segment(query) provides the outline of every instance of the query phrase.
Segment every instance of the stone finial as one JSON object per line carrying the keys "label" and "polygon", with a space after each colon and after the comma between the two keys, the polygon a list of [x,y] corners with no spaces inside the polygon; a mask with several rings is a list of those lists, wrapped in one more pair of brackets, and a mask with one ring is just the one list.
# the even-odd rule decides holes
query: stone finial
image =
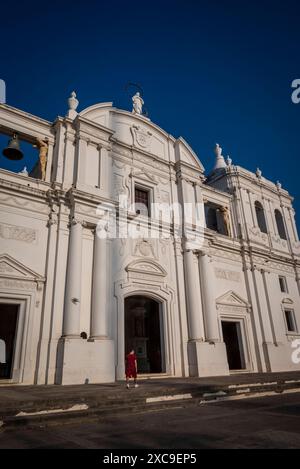
{"label": "stone finial", "polygon": [[280,190],[281,190],[282,186],[282,184],[278,181],[277,180],[276,185],[277,189]]}
{"label": "stone finial", "polygon": [[258,168],[257,167],[256,173],[255,173],[258,179],[261,179],[262,175],[262,171]]}
{"label": "stone finial", "polygon": [[227,166],[231,166],[232,164],[232,160],[228,154],[226,161]]}
{"label": "stone finial", "polygon": [[224,157],[222,154],[222,149],[218,143],[217,143],[215,147],[215,153],[216,157],[215,164],[213,170],[214,171],[224,168],[226,168],[226,164],[224,158]]}
{"label": "stone finial", "polygon": [[77,111],[76,111],[79,104],[79,102],[77,98],[76,99],[76,95],[75,91],[73,91],[68,99],[68,110],[67,117],[74,119],[77,115]]}

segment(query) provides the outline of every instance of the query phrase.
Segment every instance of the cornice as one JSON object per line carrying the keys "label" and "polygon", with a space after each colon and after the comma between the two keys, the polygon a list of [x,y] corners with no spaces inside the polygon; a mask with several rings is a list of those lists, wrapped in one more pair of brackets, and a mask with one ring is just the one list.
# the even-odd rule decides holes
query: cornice
{"label": "cornice", "polygon": [[35,143],[36,137],[42,138],[47,137],[52,146],[54,143],[54,131],[53,124],[50,122],[20,110],[4,104],[0,104],[0,128],[2,132],[8,135],[12,135],[16,131],[20,138],[30,143]]}
{"label": "cornice", "polygon": [[44,199],[48,190],[51,189],[51,183],[50,183],[32,178],[29,176],[25,176],[18,174],[12,173],[8,174],[12,177],[20,180],[18,181],[1,177],[7,173],[5,170],[0,169],[0,188],[2,192],[7,192],[11,193],[13,192],[15,196],[20,196],[20,194],[42,198]]}
{"label": "cornice", "polygon": [[[260,179],[253,173],[239,166],[232,165],[225,168],[225,172],[219,175],[217,175],[208,180],[207,185],[210,185],[218,180],[227,179],[230,177],[236,177],[239,179],[245,179],[252,186],[254,185],[272,193],[277,196],[288,198],[291,202],[295,199],[284,189],[278,189],[276,185],[271,181],[263,177]],[[243,184],[239,183],[242,189],[249,189],[249,187],[243,187]]]}
{"label": "cornice", "polygon": [[231,194],[229,193],[208,185],[204,183],[202,187],[203,195],[208,195],[206,194],[213,193],[219,195],[226,198],[230,200],[233,198],[233,194]]}
{"label": "cornice", "polygon": [[0,112],[2,109],[4,110],[11,114],[20,116],[21,117],[37,122],[43,125],[50,126],[52,125],[52,122],[34,115],[30,113],[11,106],[7,104],[0,104]]}

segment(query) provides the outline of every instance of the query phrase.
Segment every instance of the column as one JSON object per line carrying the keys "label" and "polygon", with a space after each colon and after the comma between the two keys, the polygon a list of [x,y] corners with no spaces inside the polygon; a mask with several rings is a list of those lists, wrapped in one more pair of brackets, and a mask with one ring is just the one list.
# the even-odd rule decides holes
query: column
{"label": "column", "polygon": [[197,231],[199,231],[199,235],[202,237],[198,240],[203,243],[204,239],[205,216],[204,204],[201,186],[200,187],[197,183],[195,186],[196,207],[196,215]]}
{"label": "column", "polygon": [[[295,221],[295,212],[293,208],[289,207],[288,206],[289,217],[291,222],[294,238],[294,240],[292,241],[298,242],[299,240],[297,229]],[[287,235],[288,237],[288,232]]]}
{"label": "column", "polygon": [[272,344],[274,343],[272,330],[269,316],[268,311],[268,307],[265,292],[263,281],[262,271],[260,271],[254,267],[253,272],[256,290],[257,302],[259,307],[260,317],[261,324],[262,328],[263,341],[268,344]]}
{"label": "column", "polygon": [[216,342],[220,341],[217,313],[216,306],[216,301],[214,288],[215,276],[213,270],[211,258],[207,254],[203,253],[200,257],[201,286],[204,314],[204,318],[206,334],[206,341]]}
{"label": "column", "polygon": [[48,222],[48,236],[46,262],[46,275],[47,281],[45,287],[43,307],[43,314],[41,322],[41,336],[38,349],[38,371],[37,384],[48,384],[48,370],[49,366],[48,362],[49,352],[49,342],[51,339],[51,331],[53,295],[53,290],[55,286],[55,274],[56,254],[57,240],[58,236],[57,229],[57,212],[54,211],[51,198],[50,200],[51,206],[51,209]]}
{"label": "column", "polygon": [[[76,158],[74,157],[75,153],[74,149],[75,135],[74,130],[70,123],[66,123],[66,128],[64,136],[64,153],[63,151],[64,158],[63,181],[63,187],[69,188],[73,183],[76,183],[76,179],[74,182],[74,164],[76,168]],[[79,156],[76,157],[79,158]]]}
{"label": "column", "polygon": [[253,226],[256,227],[257,227],[257,219],[255,211],[255,207],[254,206],[255,202],[253,197],[253,193],[248,190],[247,190],[249,198],[249,202],[252,216]]}
{"label": "column", "polygon": [[272,224],[273,231],[272,231],[275,235],[278,234],[277,223],[276,225],[274,210],[273,201],[269,199],[268,200],[269,209],[270,213],[270,216]]}
{"label": "column", "polygon": [[200,289],[199,276],[198,269],[196,269],[193,251],[191,250],[184,251],[185,282],[186,286],[186,295],[188,315],[189,335],[189,340],[204,340],[204,330],[202,308]]}
{"label": "column", "polygon": [[[53,175],[52,177],[55,182],[61,183],[63,179],[64,159],[64,151],[65,127],[61,121],[56,121],[54,128],[55,134],[56,136],[55,141],[55,145],[53,149]],[[49,170],[51,173],[51,169],[49,166]]]}
{"label": "column", "polygon": [[297,266],[298,265],[294,264],[295,275],[295,279],[297,284],[299,294],[300,296],[300,273],[297,268]]}
{"label": "column", "polygon": [[182,177],[181,179],[182,201],[181,199],[182,207],[182,212],[183,218],[182,222],[183,228],[183,234],[188,241],[194,238],[194,233],[192,229],[192,226],[194,222],[194,218],[193,214],[195,207],[195,192],[193,188],[189,182]]}
{"label": "column", "polygon": [[75,168],[77,164],[77,170],[76,179],[75,183],[81,184],[85,184],[86,177],[87,153],[88,147],[88,143],[86,139],[82,136],[80,132],[77,135],[76,149],[75,154]]}
{"label": "column", "polygon": [[182,376],[189,376],[188,360],[188,356],[186,344],[188,343],[189,336],[188,331],[188,324],[186,300],[186,296],[185,294],[186,290],[184,276],[184,269],[182,247],[181,239],[173,238],[174,248],[174,267],[176,274],[177,296],[177,301],[178,307],[174,309],[178,321],[176,321],[179,326],[180,334],[181,338],[178,336],[178,343],[181,346],[175,346],[176,356],[178,357],[176,361],[178,364],[178,374],[180,374],[180,364],[181,362]]}
{"label": "column", "polygon": [[108,334],[107,302],[107,285],[106,281],[107,275],[107,241],[97,236],[97,231],[95,230],[94,252],[93,273],[92,298],[91,334],[91,338],[107,338]]}
{"label": "column", "polygon": [[49,142],[48,145],[47,159],[46,172],[46,176],[45,181],[50,182],[51,182],[51,172],[53,160],[53,142]]}
{"label": "column", "polygon": [[275,341],[276,345],[285,343],[285,330],[284,317],[281,308],[281,304],[280,297],[277,292],[272,294],[274,291],[274,287],[278,282],[277,274],[275,275],[268,271],[262,271],[262,274],[265,286],[265,292],[267,300],[271,326],[273,331]]}
{"label": "column", "polygon": [[262,330],[263,326],[261,322],[259,306],[254,281],[252,269],[250,266],[245,265],[244,268],[246,286],[249,293],[249,301],[251,302],[252,310],[252,314],[250,314],[250,319],[252,324],[252,328],[254,337],[255,351],[256,353],[254,354],[256,358],[259,372],[263,372],[267,371],[266,363],[265,358],[265,354],[263,346],[264,339]]}
{"label": "column", "polygon": [[65,302],[63,332],[63,336],[79,337],[80,333],[80,307],[81,297],[82,255],[82,223],[73,219],[70,229],[69,248],[68,252],[67,273],[66,279]]}

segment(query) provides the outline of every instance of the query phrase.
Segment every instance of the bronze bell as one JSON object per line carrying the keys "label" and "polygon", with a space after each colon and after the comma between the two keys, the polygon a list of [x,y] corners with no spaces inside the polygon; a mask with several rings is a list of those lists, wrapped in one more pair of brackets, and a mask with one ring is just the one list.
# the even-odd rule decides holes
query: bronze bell
{"label": "bronze bell", "polygon": [[19,160],[23,158],[23,153],[20,149],[18,135],[14,133],[12,139],[9,140],[8,145],[2,152],[4,156],[11,160]]}

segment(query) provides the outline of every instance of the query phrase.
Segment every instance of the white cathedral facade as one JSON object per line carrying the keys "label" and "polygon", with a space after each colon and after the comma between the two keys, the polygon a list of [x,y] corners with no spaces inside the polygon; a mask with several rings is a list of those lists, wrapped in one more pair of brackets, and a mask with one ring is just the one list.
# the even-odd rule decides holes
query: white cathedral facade
{"label": "white cathedral facade", "polygon": [[[110,103],[97,104],[78,113],[76,95],[72,92],[67,115],[50,122],[5,104],[0,104],[0,132],[10,138],[15,134],[19,140],[37,146],[37,164],[31,174],[0,169],[0,383],[47,384],[72,384],[111,382],[124,379],[125,355],[132,348],[137,352],[139,376],[201,377],[242,373],[297,370],[300,366],[292,361],[293,341],[300,338],[300,248],[291,196],[281,185],[265,179],[259,170],[252,173],[224,159],[221,149],[217,144],[215,166],[207,176],[199,159],[183,138],[175,138],[142,114],[142,99],[137,95],[133,97],[133,112],[117,109]],[[169,223],[155,215],[154,205],[189,207],[191,215],[181,222],[187,230],[180,236],[173,214]],[[114,236],[98,237],[97,228],[107,215],[107,206],[123,226],[134,226],[136,235],[122,235],[122,229]],[[199,244],[185,234],[196,232],[197,206],[204,221]],[[20,157],[14,151],[15,139],[8,147],[10,157]],[[155,227],[156,236],[150,236],[149,225]],[[120,200],[130,208],[123,213]]]}

